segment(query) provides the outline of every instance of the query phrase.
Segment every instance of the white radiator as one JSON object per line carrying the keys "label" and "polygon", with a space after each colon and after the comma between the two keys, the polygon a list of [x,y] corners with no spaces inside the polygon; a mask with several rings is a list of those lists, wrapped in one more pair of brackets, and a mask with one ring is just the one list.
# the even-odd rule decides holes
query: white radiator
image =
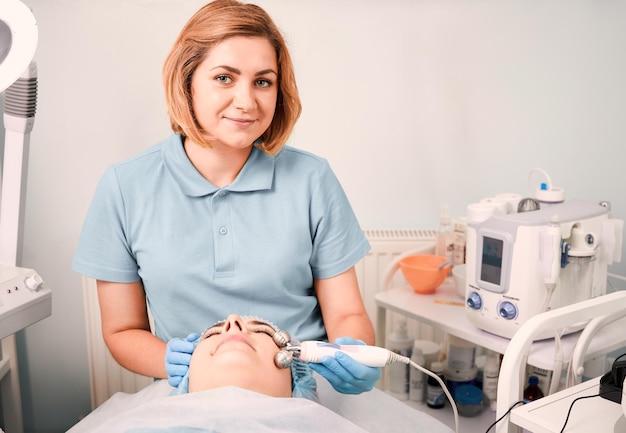
{"label": "white radiator", "polygon": [[[118,391],[132,393],[140,390],[151,383],[154,379],[132,373],[118,365],[109,352],[102,339],[100,315],[95,280],[84,278],[83,282],[88,351],[91,387],[91,396],[92,410],[97,407]],[[366,235],[371,244],[371,250],[356,266],[357,275],[368,314],[375,325],[376,321],[376,306],[374,298],[375,293],[380,290],[383,273],[394,258],[407,251],[429,246],[434,247],[435,230],[399,229],[397,230],[365,230]],[[425,325],[420,326],[415,322],[409,322],[409,332],[416,338],[434,339],[433,330]],[[397,272],[394,278],[394,283],[403,284],[401,273]],[[392,329],[394,314],[388,314],[389,324],[386,329]]]}
{"label": "white radiator", "polygon": [[84,304],[87,334],[87,339],[91,392],[91,400],[92,410],[96,408],[117,392],[135,393],[154,381],[151,378],[133,373],[119,365],[113,358],[105,344],[102,335],[101,320],[95,280],[83,277]]}

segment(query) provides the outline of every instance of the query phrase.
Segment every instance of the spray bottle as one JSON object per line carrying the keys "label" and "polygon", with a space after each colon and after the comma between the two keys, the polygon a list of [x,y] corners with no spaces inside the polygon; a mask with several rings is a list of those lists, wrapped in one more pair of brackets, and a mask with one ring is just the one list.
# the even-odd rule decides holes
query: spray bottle
{"label": "spray bottle", "polygon": [[455,240],[456,236],[453,230],[452,220],[450,216],[448,206],[442,206],[439,225],[437,230],[436,241],[436,248],[435,253],[439,256],[446,257],[451,264],[454,263],[454,256]]}
{"label": "spray bottle", "polygon": [[[425,375],[421,370],[414,368],[410,370],[409,400],[415,402],[422,402],[424,398],[425,388]],[[420,366],[425,367],[426,362],[422,351],[419,347],[414,345],[412,352],[411,361]]]}

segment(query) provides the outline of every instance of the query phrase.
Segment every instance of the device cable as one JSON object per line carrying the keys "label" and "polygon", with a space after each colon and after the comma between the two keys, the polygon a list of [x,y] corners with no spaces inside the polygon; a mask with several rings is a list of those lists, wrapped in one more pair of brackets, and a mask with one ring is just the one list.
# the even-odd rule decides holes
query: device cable
{"label": "device cable", "polygon": [[410,358],[406,357],[400,357],[402,362],[406,363],[433,378],[437,381],[446,395],[448,399],[453,410],[454,417],[455,423],[455,429],[456,433],[459,433],[459,423],[458,410],[456,404],[445,383],[441,379],[438,375],[414,362]]}
{"label": "device cable", "polygon": [[499,422],[503,419],[516,407],[521,404],[525,404],[526,402],[522,400],[516,402],[508,409],[506,413],[496,420],[489,426],[485,432],[486,433],[487,433]]}
{"label": "device cable", "polygon": [[614,393],[616,391],[609,391],[601,393],[600,393],[593,395],[583,396],[575,398],[571,403],[563,425],[559,433],[563,433],[566,427],[568,422],[574,405],[577,401],[585,399],[599,397],[610,394]]}

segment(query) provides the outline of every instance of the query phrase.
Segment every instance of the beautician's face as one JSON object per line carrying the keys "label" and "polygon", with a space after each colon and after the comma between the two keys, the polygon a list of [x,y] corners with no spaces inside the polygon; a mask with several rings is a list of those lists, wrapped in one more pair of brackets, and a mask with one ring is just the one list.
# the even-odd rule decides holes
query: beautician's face
{"label": "beautician's face", "polygon": [[200,391],[225,386],[234,386],[277,397],[290,397],[292,393],[291,388],[291,369],[280,369],[273,364],[276,353],[280,350],[272,338],[274,331],[272,327],[262,322],[249,318],[244,319],[237,315],[230,315],[226,320],[207,331],[193,353],[190,364],[189,377],[189,392]]}
{"label": "beautician's face", "polygon": [[278,66],[275,50],[267,39],[258,37],[231,37],[213,47],[194,72],[192,78],[192,87],[193,109],[200,126],[213,137],[212,144],[215,147],[225,146],[233,148],[248,148],[269,126],[273,118],[276,104],[278,87]]}

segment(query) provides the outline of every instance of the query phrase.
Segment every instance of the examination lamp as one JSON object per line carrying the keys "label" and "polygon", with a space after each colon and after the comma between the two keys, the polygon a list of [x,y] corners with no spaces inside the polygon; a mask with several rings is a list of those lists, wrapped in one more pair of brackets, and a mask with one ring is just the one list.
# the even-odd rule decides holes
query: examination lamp
{"label": "examination lamp", "polygon": [[38,39],[38,29],[34,16],[28,7],[18,0],[2,0],[0,11],[0,92],[4,91],[4,116],[5,136],[3,166],[3,171],[0,175],[2,186],[0,200],[0,264],[14,266],[18,263],[21,240],[21,216],[24,204],[24,191],[22,187],[26,179],[29,143],[36,109],[37,75],[36,65],[32,60],[36,50]]}
{"label": "examination lamp", "polygon": [[22,217],[25,199],[25,190],[22,186],[26,183],[30,137],[36,109],[37,77],[36,64],[32,62],[38,42],[38,28],[34,17],[29,8],[18,0],[0,0],[0,92],[4,92],[4,120],[5,136],[3,153],[3,169],[0,173],[1,190],[0,203],[0,286],[9,285],[8,294],[4,292],[0,304],[0,333],[2,352],[0,360],[0,390],[5,428],[8,432],[22,433],[24,429],[21,402],[15,332],[51,314],[50,290],[36,292],[38,286],[29,285],[36,291],[11,289],[14,283],[25,284],[30,277],[23,273],[27,270],[15,267],[20,260],[22,239]]}

